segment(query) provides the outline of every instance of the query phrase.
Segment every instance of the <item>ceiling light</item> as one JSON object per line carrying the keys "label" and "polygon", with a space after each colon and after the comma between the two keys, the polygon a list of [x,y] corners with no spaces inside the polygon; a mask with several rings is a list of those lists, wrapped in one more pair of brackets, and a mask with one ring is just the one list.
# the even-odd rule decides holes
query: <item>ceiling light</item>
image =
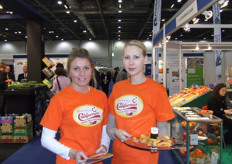
{"label": "ceiling light", "polygon": [[173,8],[174,6],[174,4],[172,4],[170,8]]}
{"label": "ceiling light", "polygon": [[183,1],[181,0],[177,0],[178,3],[179,1],[179,3]]}
{"label": "ceiling light", "polygon": [[56,39],[57,38],[60,36],[56,35]]}
{"label": "ceiling light", "polygon": [[119,38],[121,35],[118,35]]}
{"label": "ceiling light", "polygon": [[64,6],[67,10],[68,8],[68,7],[65,3]]}
{"label": "ceiling light", "polygon": [[122,3],[122,0],[118,0],[118,3]]}
{"label": "ceiling light", "polygon": [[164,20],[166,19],[162,19],[162,22],[166,21]]}
{"label": "ceiling light", "polygon": [[152,34],[149,34],[149,36],[152,36]]}
{"label": "ceiling light", "polygon": [[61,2],[63,1],[59,0],[56,2],[60,5],[63,3]]}
{"label": "ceiling light", "polygon": [[6,32],[8,29],[9,28],[5,28]]}
{"label": "ceiling light", "polygon": [[121,31],[122,30],[118,30],[119,34]]}
{"label": "ceiling light", "polygon": [[121,19],[118,19],[118,22],[121,22]]}
{"label": "ceiling light", "polygon": [[223,9],[220,9],[220,12],[223,12]]}
{"label": "ceiling light", "polygon": [[180,34],[181,38],[183,35],[184,34]]}
{"label": "ceiling light", "polygon": [[77,23],[77,20],[75,18],[74,23]]}
{"label": "ceiling light", "polygon": [[11,11],[6,11],[7,14],[11,14],[12,16],[13,12]]}
{"label": "ceiling light", "polygon": [[14,34],[17,34],[17,32],[14,32]]}
{"label": "ceiling light", "polygon": [[189,32],[190,30],[189,24],[187,22],[187,24],[183,26],[183,28],[185,32]]}
{"label": "ceiling light", "polygon": [[227,6],[229,2],[229,0],[221,0],[218,2],[221,6],[219,7],[223,8]]}
{"label": "ceiling light", "polygon": [[68,10],[65,12],[68,14],[70,14],[70,11]]}
{"label": "ceiling light", "polygon": [[88,31],[84,30],[83,29],[83,33],[86,33]]}
{"label": "ceiling light", "polygon": [[27,35],[23,36],[26,38],[27,38]]}
{"label": "ceiling light", "polygon": [[7,42],[6,38],[5,40],[4,38],[4,42]]}
{"label": "ceiling light", "polygon": [[3,7],[4,6],[0,5],[0,9],[3,9]]}
{"label": "ceiling light", "polygon": [[193,24],[197,24],[199,22],[199,18],[193,18],[192,22],[193,20]]}
{"label": "ceiling light", "polygon": [[212,48],[208,43],[208,50],[211,50]]}
{"label": "ceiling light", "polygon": [[21,34],[21,31],[18,31],[19,34]]}
{"label": "ceiling light", "polygon": [[175,38],[176,41],[178,38]]}
{"label": "ceiling light", "polygon": [[122,13],[122,10],[117,11],[120,13]]}
{"label": "ceiling light", "polygon": [[195,50],[199,50],[199,48],[198,43],[195,49]]}
{"label": "ceiling light", "polygon": [[61,41],[65,40],[63,39],[62,37]]}
{"label": "ceiling light", "polygon": [[118,26],[119,30],[121,27],[122,26]]}
{"label": "ceiling light", "polygon": [[92,40],[90,37],[89,40]]}

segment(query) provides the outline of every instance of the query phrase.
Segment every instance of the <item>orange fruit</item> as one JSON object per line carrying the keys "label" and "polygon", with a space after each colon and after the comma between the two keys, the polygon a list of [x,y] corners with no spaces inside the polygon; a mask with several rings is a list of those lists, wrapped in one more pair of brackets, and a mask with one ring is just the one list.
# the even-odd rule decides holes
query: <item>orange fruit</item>
{"label": "orange fruit", "polygon": [[213,142],[214,141],[210,138],[208,138],[207,141],[207,143],[212,144]]}
{"label": "orange fruit", "polygon": [[186,126],[187,124],[187,122],[186,121],[182,121],[181,124],[181,126]]}
{"label": "orange fruit", "polygon": [[216,134],[214,135],[219,135],[221,133],[217,130],[216,129],[214,133]]}
{"label": "orange fruit", "polygon": [[199,131],[198,134],[200,136],[204,135],[203,134],[203,131]]}
{"label": "orange fruit", "polygon": [[183,136],[187,136],[187,133],[185,132],[184,131]]}

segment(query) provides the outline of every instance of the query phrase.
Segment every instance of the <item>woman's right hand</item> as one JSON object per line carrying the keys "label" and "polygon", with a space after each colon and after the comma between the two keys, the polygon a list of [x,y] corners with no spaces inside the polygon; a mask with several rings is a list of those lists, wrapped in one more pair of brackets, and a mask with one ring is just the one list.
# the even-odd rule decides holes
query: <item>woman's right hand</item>
{"label": "woman's right hand", "polygon": [[69,157],[73,158],[74,160],[75,158],[76,163],[79,164],[84,164],[88,158],[84,153],[85,152],[74,150],[75,149],[70,149],[69,153]]}
{"label": "woman's right hand", "polygon": [[123,142],[131,138],[131,135],[129,134],[125,131],[121,129],[115,129],[114,135],[122,142]]}

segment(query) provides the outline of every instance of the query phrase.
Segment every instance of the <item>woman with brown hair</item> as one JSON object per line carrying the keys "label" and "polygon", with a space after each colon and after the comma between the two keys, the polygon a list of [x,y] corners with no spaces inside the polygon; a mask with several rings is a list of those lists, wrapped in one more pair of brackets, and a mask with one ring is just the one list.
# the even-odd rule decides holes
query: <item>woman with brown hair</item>
{"label": "woman with brown hair", "polygon": [[232,143],[232,120],[227,118],[225,115],[226,114],[232,114],[232,109],[227,109],[226,100],[226,96],[227,92],[226,89],[226,85],[223,83],[218,83],[213,89],[212,95],[209,100],[208,104],[208,108],[209,110],[213,110],[213,115],[214,115],[222,119],[223,119],[223,128],[225,128],[229,130],[224,136],[225,142],[227,144]]}

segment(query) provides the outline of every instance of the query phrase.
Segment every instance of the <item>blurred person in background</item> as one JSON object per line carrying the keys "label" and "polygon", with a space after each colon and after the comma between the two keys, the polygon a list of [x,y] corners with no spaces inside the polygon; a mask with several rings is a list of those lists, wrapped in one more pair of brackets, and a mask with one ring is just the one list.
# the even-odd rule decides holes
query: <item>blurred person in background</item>
{"label": "blurred person in background", "polygon": [[65,87],[69,85],[70,81],[69,80],[66,76],[66,72],[64,68],[62,67],[57,67],[55,71],[56,76],[53,81],[53,86],[51,90],[52,92],[56,94],[57,93],[64,89]]}
{"label": "blurred person in background", "polygon": [[[24,66],[23,69],[23,73],[19,74],[18,77],[18,82],[28,82],[27,81],[28,74],[27,70],[27,66]],[[22,81],[22,80],[23,80],[24,81]]]}
{"label": "blurred person in background", "polygon": [[119,72],[116,78],[116,83],[120,81],[124,80],[128,78],[126,69],[125,68],[120,72]]}
{"label": "blurred person in background", "polygon": [[11,69],[9,65],[6,65],[4,75],[6,87],[10,84],[15,81],[15,76],[13,72],[11,72]]}
{"label": "blurred person in background", "polygon": [[212,94],[208,102],[208,109],[213,111],[213,115],[214,115],[222,119],[223,119],[223,128],[229,129],[227,130],[229,131],[225,134],[224,135],[224,139],[226,144],[231,144],[232,142],[232,119],[227,118],[225,114],[232,115],[232,109],[228,109],[226,102],[226,98],[227,94],[226,86],[224,83],[220,83],[213,87],[213,89]]}

